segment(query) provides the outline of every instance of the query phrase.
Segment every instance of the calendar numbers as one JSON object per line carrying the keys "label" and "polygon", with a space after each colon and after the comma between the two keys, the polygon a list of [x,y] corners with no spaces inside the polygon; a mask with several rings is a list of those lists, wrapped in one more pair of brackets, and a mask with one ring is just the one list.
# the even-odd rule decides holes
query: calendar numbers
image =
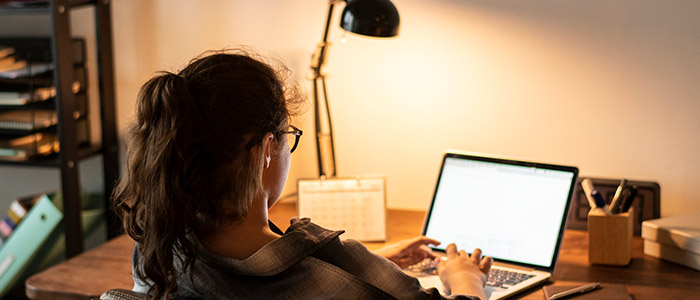
{"label": "calendar numbers", "polygon": [[386,217],[385,194],[385,183],[384,178],[351,178],[349,179],[317,179],[311,180],[303,179],[298,181],[298,213],[300,217],[309,217],[315,223],[330,230],[346,230],[342,237],[346,239],[350,238],[362,241],[386,241]]}

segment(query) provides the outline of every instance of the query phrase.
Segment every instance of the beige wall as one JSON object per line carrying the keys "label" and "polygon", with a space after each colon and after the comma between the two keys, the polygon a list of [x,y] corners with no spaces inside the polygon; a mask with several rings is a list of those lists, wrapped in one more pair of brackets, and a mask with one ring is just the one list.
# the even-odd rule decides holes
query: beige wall
{"label": "beige wall", "polygon": [[[700,1],[635,1],[483,0],[395,0],[402,17],[401,36],[386,41],[347,35],[347,43],[341,44],[337,9],[331,36],[333,43],[327,68],[330,97],[335,124],[339,175],[386,174],[389,206],[423,210],[432,194],[442,151],[447,147],[578,166],[582,175],[658,181],[662,188],[662,214],[669,215],[700,210],[695,194],[700,194],[695,173],[700,167],[696,154],[700,151],[700,86],[696,83],[700,75],[700,19],[696,17]],[[130,118],[136,89],[157,69],[177,69],[202,50],[244,44],[285,61],[306,88],[310,54],[321,37],[327,0],[202,1],[156,1],[114,0],[114,20],[120,128]],[[293,192],[296,178],[315,176],[311,117],[308,113],[298,122],[306,132],[299,152],[294,154],[288,192]]]}
{"label": "beige wall", "polygon": [[[579,166],[582,175],[659,181],[662,192],[662,215],[671,215],[700,210],[696,172],[700,167],[696,154],[700,151],[700,87],[697,83],[700,73],[700,17],[700,2],[692,0],[662,1],[647,0],[587,1],[531,0],[394,0],[402,16],[401,36],[391,40],[376,40],[347,35],[347,44],[340,43],[341,30],[334,24],[330,40],[334,42],[326,70],[334,120],[340,176],[384,173],[387,177],[389,207],[424,209],[432,194],[442,151],[450,148],[498,154],[524,159]],[[136,90],[157,70],[176,70],[205,49],[247,45],[266,55],[277,57],[294,70],[296,79],[306,87],[310,54],[321,37],[327,6],[326,0],[205,0],[113,0],[115,59],[119,126],[121,130],[131,118]],[[300,149],[295,153],[287,192],[293,192],[296,179],[316,175],[311,117],[308,113],[296,122],[306,131]]]}

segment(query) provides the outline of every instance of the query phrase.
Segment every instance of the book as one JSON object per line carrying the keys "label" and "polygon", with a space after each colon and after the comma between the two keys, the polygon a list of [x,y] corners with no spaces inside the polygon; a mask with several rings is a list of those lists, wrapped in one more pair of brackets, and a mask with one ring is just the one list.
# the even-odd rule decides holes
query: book
{"label": "book", "polygon": [[23,92],[17,91],[0,91],[0,105],[23,105],[34,102],[38,102],[47,100],[52,98],[56,96],[56,88],[52,86],[48,87],[37,88],[32,91]]}
{"label": "book", "polygon": [[41,156],[56,153],[60,150],[59,142],[55,133],[37,133],[26,136],[8,139],[4,140],[0,139],[0,160],[21,161],[25,161],[30,158],[36,156]]}
{"label": "book", "polygon": [[700,254],[682,249],[677,247],[667,245],[649,240],[644,240],[644,254],[653,257],[669,261],[689,267],[694,269],[700,271]]}
{"label": "book", "polygon": [[5,241],[0,249],[0,297],[4,296],[15,284],[41,247],[63,218],[62,214],[54,205],[46,195],[42,195],[37,202],[28,212],[24,219],[15,229],[12,235]]}
{"label": "book", "polygon": [[28,211],[39,199],[39,196],[32,196],[15,199],[10,205],[9,210],[7,214],[4,218],[0,219],[0,240],[4,241],[5,239],[9,238],[14,230],[21,222]]}
{"label": "book", "polygon": [[55,110],[33,109],[27,110],[15,110],[0,112],[0,129],[28,131],[46,128],[57,124],[57,115]]}
{"label": "book", "polygon": [[4,240],[10,237],[16,225],[10,218],[6,216],[0,222],[0,237]]}
{"label": "book", "polygon": [[17,200],[13,200],[10,206],[10,210],[8,212],[8,216],[18,225],[21,220],[24,216],[25,216],[28,209],[23,205],[16,199]]}
{"label": "book", "polygon": [[[602,283],[600,287],[592,291],[568,297],[566,299],[587,300],[603,299],[608,300],[630,300],[632,299],[630,295],[623,284],[614,284]],[[546,299],[549,299],[552,295],[578,287],[573,285],[550,285],[542,287]]]}
{"label": "book", "polygon": [[39,195],[31,196],[19,198],[12,201],[10,208],[8,212],[8,216],[12,218],[15,224],[19,224],[24,217],[28,211],[39,199],[40,194]]}
{"label": "book", "polygon": [[642,237],[643,239],[692,252],[700,255],[700,213],[695,213],[648,220],[642,222]]}

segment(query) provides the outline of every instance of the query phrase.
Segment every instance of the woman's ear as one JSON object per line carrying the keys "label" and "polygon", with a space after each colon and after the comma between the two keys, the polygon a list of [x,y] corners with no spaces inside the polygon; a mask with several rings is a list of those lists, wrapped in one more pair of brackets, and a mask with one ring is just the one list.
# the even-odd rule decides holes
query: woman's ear
{"label": "woman's ear", "polygon": [[274,136],[272,133],[268,133],[264,136],[263,141],[263,150],[264,154],[265,162],[264,168],[268,168],[270,165],[272,154],[274,150],[273,148],[274,146]]}

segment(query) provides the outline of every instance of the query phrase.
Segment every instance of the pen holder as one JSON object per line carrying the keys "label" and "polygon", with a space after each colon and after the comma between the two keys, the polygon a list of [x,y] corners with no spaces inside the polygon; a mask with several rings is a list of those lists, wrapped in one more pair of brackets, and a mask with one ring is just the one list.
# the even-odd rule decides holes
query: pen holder
{"label": "pen holder", "polygon": [[590,264],[598,264],[623,266],[629,264],[632,253],[633,225],[633,215],[632,210],[621,214],[607,215],[600,210],[591,209],[588,215],[588,259]]}

